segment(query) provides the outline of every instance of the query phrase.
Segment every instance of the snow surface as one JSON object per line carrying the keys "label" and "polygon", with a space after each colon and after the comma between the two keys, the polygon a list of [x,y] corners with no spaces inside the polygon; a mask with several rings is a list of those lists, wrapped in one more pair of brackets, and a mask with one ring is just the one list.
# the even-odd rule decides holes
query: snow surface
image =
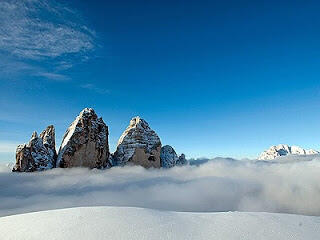
{"label": "snow surface", "polygon": [[0,219],[0,239],[7,240],[11,239],[18,240],[40,240],[44,239],[49,240],[57,239],[61,240],[66,239],[71,240],[130,239],[134,240],[171,239],[178,240],[197,239],[258,240],[270,239],[275,240],[298,240],[319,239],[320,231],[320,217],[314,217],[298,215],[267,213],[230,212],[218,213],[195,213],[162,211],[139,208],[117,207],[82,207],[38,212],[4,217]]}

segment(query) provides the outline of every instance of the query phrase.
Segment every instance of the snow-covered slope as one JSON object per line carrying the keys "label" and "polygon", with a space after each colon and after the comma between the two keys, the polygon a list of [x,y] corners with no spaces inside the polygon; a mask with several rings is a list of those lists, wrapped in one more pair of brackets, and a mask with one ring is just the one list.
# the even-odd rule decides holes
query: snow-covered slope
{"label": "snow-covered slope", "polygon": [[180,240],[195,239],[252,240],[262,240],[266,239],[277,240],[309,240],[319,239],[320,233],[320,217],[282,214],[233,212],[221,213],[188,213],[161,211],[140,208],[110,207],[89,207],[85,208],[74,208],[39,212],[10,216],[1,218],[0,225],[0,239],[5,240],[13,239],[16,240],[40,240],[44,239],[49,240],[57,239],[62,240],[66,239],[71,240],[96,240],[109,239],[116,240],[127,239],[136,240],[169,239]]}
{"label": "snow-covered slope", "polygon": [[281,156],[292,155],[304,155],[319,154],[320,152],[312,149],[307,150],[302,148],[298,146],[291,146],[284,144],[280,144],[276,146],[272,146],[268,149],[260,154],[258,160],[272,160],[276,158]]}

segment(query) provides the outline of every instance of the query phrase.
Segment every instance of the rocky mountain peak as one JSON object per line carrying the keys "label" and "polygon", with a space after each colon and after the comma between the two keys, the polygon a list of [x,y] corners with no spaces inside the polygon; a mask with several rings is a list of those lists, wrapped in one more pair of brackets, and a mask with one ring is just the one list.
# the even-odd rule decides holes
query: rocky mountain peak
{"label": "rocky mountain peak", "polygon": [[[53,126],[49,126],[48,128],[41,133],[40,138],[37,133],[38,132],[33,132],[30,141],[26,144],[18,145],[16,152],[16,163],[13,169],[13,171],[23,172],[27,172],[38,171],[53,168],[55,164],[57,153],[56,155],[55,144],[54,135],[55,135]],[[48,144],[48,138],[54,138],[50,140],[50,144]]]}
{"label": "rocky mountain peak", "polygon": [[80,112],[79,117],[80,118],[85,118],[93,116],[96,116],[96,114],[94,110],[95,109],[89,108],[85,108]]}
{"label": "rocky mountain peak", "polygon": [[135,117],[130,120],[129,125],[123,133],[120,138],[118,142],[117,149],[114,155],[114,165],[123,165],[129,162],[133,164],[141,165],[145,167],[160,167],[160,155],[161,143],[160,139],[156,133],[150,128],[148,123],[143,119],[139,117]]}
{"label": "rocky mountain peak", "polygon": [[38,135],[36,131],[35,130],[32,134],[31,139],[35,139],[38,138]]}
{"label": "rocky mountain peak", "polygon": [[130,122],[129,127],[132,128],[137,128],[150,129],[149,124],[143,119],[138,116],[135,117],[130,120]]}
{"label": "rocky mountain peak", "polygon": [[108,128],[101,117],[99,119],[95,112],[92,108],[84,108],[68,128],[63,138],[63,140],[59,150],[57,161],[57,166],[62,167],[78,167],[101,168],[107,167],[109,164]]}

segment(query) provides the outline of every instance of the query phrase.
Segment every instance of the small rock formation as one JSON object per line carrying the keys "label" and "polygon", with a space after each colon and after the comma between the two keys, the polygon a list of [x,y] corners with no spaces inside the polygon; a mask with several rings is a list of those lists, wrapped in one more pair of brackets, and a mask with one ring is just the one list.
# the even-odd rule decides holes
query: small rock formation
{"label": "small rock formation", "polygon": [[178,156],[173,148],[169,145],[166,145],[161,148],[160,156],[161,162],[161,167],[166,168],[170,168],[179,165],[183,165],[187,164],[187,161],[184,154],[181,154],[178,158]]}
{"label": "small rock formation", "polygon": [[39,138],[36,132],[33,133],[29,143],[20,145],[19,144],[16,150],[16,163],[12,171],[17,172],[28,172],[39,171],[49,169],[55,167],[55,163],[57,156],[55,146],[55,131],[52,125],[46,128],[40,135]]}
{"label": "small rock formation", "polygon": [[188,162],[185,157],[185,154],[181,154],[178,159],[176,163],[177,166],[186,165],[188,164]]}
{"label": "small rock formation", "polygon": [[292,155],[304,155],[319,154],[320,152],[312,149],[308,150],[306,150],[300,147],[296,146],[289,146],[285,144],[280,144],[276,146],[272,146],[267,150],[261,153],[258,159],[259,160],[272,160],[276,158],[281,156]]}
{"label": "small rock formation", "polygon": [[90,108],[86,108],[80,112],[80,113],[75,120],[69,127],[66,132],[59,150],[57,161],[57,167],[67,168],[74,167],[103,168],[110,166],[109,157],[108,132],[108,127],[101,118],[98,118],[94,110]]}
{"label": "small rock formation", "polygon": [[117,149],[114,154],[113,159],[114,165],[124,165],[130,163],[136,165],[140,165],[146,168],[154,167],[155,168],[160,168],[160,157],[161,143],[160,139],[156,133],[149,126],[147,122],[139,117],[136,117],[131,120],[129,125],[120,138],[118,142]]}
{"label": "small rock formation", "polygon": [[161,162],[161,167],[166,168],[170,168],[175,166],[178,159],[179,159],[175,151],[171,146],[167,145],[166,145],[161,148],[160,156]]}

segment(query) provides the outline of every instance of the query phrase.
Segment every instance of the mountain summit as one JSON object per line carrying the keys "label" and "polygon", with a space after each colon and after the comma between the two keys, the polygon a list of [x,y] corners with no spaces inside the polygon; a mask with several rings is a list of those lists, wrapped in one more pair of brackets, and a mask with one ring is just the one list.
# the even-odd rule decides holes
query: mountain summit
{"label": "mountain summit", "polygon": [[138,116],[131,119],[130,123],[119,139],[116,152],[114,154],[114,159],[115,165],[123,165],[130,162],[139,165],[143,166],[147,168],[151,167],[160,168],[160,157],[161,143],[160,139],[154,130],[151,129],[146,121]]}

